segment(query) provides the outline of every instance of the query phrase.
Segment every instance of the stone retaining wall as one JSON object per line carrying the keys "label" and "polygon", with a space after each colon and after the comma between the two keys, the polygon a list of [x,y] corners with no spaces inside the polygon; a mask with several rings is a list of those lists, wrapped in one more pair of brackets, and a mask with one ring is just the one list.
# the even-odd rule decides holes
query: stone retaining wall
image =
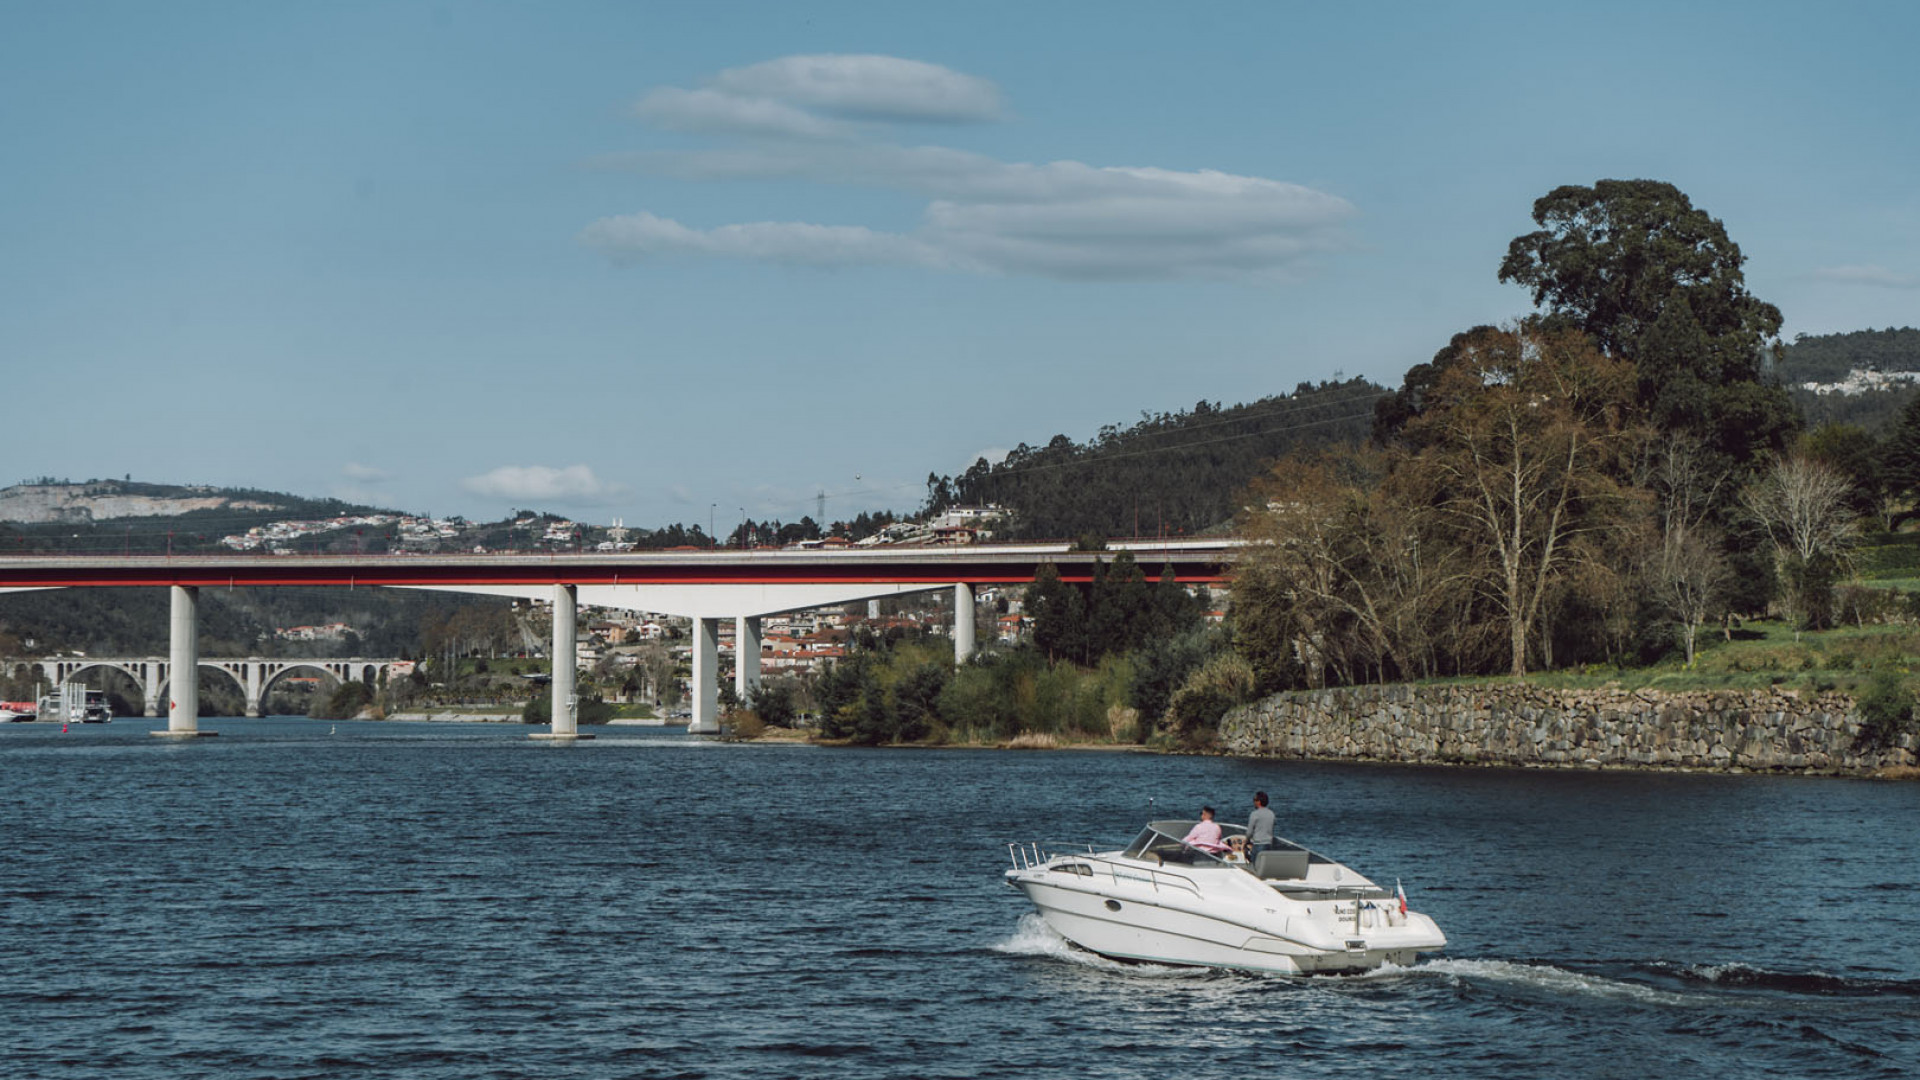
{"label": "stone retaining wall", "polygon": [[1849,695],[1775,689],[1751,691],[1560,690],[1519,684],[1370,686],[1284,693],[1229,711],[1219,727],[1220,748],[1231,754],[1318,759],[1481,764],[1778,770],[1857,774],[1916,763],[1915,738],[1908,734],[1892,748],[1868,749],[1859,744],[1860,719]]}

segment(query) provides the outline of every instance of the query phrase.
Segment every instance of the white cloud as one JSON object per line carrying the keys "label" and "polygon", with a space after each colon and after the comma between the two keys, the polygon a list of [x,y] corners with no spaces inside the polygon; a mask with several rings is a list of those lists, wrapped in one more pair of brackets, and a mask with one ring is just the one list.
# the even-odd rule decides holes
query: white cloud
{"label": "white cloud", "polygon": [[848,125],[821,117],[779,101],[760,97],[743,97],[712,90],[693,90],[665,87],[651,92],[634,106],[635,114],[661,128],[686,131],[724,131],[748,134],[806,137],[831,137],[848,134]]}
{"label": "white cloud", "polygon": [[536,465],[524,466],[502,466],[481,475],[461,480],[462,488],[475,494],[495,498],[525,501],[593,505],[621,491],[620,486],[601,481],[587,465],[578,464],[560,468]]}
{"label": "white cloud", "polygon": [[582,232],[583,242],[605,249],[616,258],[629,259],[672,254],[742,258],[820,266],[873,265],[937,265],[943,260],[940,252],[912,238],[870,230],[863,227],[765,222],[729,225],[703,231],[648,213],[601,219]]}
{"label": "white cloud", "polygon": [[927,197],[920,227],[906,232],[879,231],[857,224],[754,222],[700,229],[648,212],[604,218],[583,229],[580,239],[620,260],[694,255],[820,266],[905,266],[980,273],[1037,275],[1065,279],[1286,278],[1315,256],[1347,245],[1341,227],[1356,211],[1346,200],[1299,184],[1220,171],[1129,166],[1103,167],[1067,160],[1036,164],[1005,162],[977,153],[936,146],[904,147],[862,135],[862,129],[810,114],[801,105],[853,116],[930,116],[944,109],[951,118],[986,118],[999,112],[998,92],[988,83],[933,65],[884,57],[791,57],[720,73],[712,91],[657,90],[643,102],[642,115],[654,121],[734,136],[736,145],[711,149],[637,153],[604,159],[602,164],[692,180],[785,179],[903,191]]}
{"label": "white cloud", "polygon": [[1851,284],[1859,284],[1898,289],[1920,289],[1920,278],[1910,274],[1903,274],[1875,265],[1844,265],[1816,269],[1812,275],[1818,279]]}
{"label": "white cloud", "polygon": [[745,67],[722,71],[712,82],[721,90],[735,95],[782,99],[843,116],[900,121],[962,122],[996,119],[1002,111],[999,89],[989,80],[960,73],[936,64],[882,55],[827,54],[791,56]]}
{"label": "white cloud", "polygon": [[360,483],[378,483],[383,482],[391,478],[391,474],[384,470],[356,462],[348,462],[340,469],[343,476]]}

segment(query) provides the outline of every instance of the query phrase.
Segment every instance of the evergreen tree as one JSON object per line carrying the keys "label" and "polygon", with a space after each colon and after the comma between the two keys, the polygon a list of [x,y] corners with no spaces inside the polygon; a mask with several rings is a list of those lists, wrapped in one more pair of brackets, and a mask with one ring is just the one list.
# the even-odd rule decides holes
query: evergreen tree
{"label": "evergreen tree", "polygon": [[1085,656],[1087,635],[1085,603],[1078,589],[1062,581],[1054,565],[1042,565],[1027,592],[1027,610],[1034,623],[1034,640],[1037,647],[1051,659],[1081,659]]}
{"label": "evergreen tree", "polygon": [[1562,186],[1535,202],[1533,218],[1543,229],[1514,239],[1498,273],[1500,280],[1524,285],[1557,322],[1583,330],[1608,354],[1640,365],[1639,404],[1662,430],[1690,433],[1743,467],[1750,467],[1761,453],[1782,451],[1798,422],[1787,392],[1772,379],[1768,369],[1779,350],[1780,310],[1747,293],[1742,268],[1745,259],[1722,225],[1671,184],[1646,180],[1601,180],[1592,187]]}

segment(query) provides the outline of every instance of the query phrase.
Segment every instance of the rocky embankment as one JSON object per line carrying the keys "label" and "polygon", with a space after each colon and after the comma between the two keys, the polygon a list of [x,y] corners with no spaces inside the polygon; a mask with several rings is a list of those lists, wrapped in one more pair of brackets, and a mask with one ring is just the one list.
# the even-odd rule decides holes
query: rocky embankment
{"label": "rocky embankment", "polygon": [[1854,701],[1849,695],[1776,689],[1749,691],[1564,690],[1518,684],[1373,686],[1284,693],[1230,711],[1219,726],[1220,749],[1239,755],[1391,762],[1788,771],[1865,775],[1915,765],[1915,738],[1909,734],[1888,748],[1865,745]]}

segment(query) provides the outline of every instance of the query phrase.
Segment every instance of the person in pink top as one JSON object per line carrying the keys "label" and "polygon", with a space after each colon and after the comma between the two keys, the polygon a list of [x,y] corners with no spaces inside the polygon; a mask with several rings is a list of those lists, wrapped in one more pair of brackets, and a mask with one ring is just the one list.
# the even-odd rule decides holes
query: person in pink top
{"label": "person in pink top", "polygon": [[1217,854],[1228,850],[1227,845],[1221,842],[1222,832],[1220,825],[1214,821],[1214,809],[1210,806],[1203,806],[1201,820],[1194,825],[1181,842],[1186,845],[1204,851]]}

